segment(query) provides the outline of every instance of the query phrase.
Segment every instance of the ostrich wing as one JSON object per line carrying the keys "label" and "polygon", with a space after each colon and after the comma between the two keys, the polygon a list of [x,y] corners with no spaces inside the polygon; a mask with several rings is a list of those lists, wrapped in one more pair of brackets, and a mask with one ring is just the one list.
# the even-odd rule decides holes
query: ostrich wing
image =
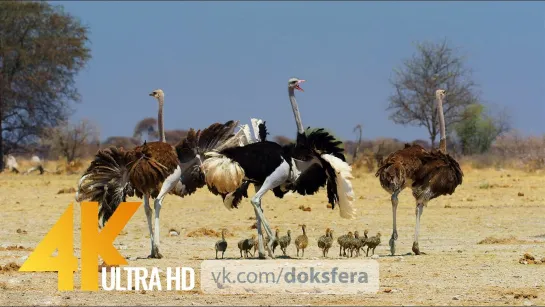
{"label": "ostrich wing", "polygon": [[426,191],[426,187],[432,194],[430,200],[441,195],[453,194],[457,186],[461,184],[462,182],[463,173],[457,161],[447,154],[444,154],[438,151],[433,151],[428,155],[421,156],[422,165],[415,174],[415,180],[413,184],[413,192],[416,196],[421,192]]}

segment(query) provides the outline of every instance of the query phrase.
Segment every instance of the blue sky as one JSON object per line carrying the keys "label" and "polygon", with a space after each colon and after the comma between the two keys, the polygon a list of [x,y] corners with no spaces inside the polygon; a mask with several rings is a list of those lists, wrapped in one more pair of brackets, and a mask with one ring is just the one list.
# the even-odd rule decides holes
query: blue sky
{"label": "blue sky", "polygon": [[473,78],[479,83],[484,102],[509,108],[514,127],[528,134],[545,134],[545,104],[543,92],[545,88],[545,2],[203,2],[58,2],[89,26],[93,59],[76,80],[83,98],[71,120],[90,119],[100,127],[101,139],[116,135],[131,135],[136,122],[145,117],[157,115],[157,102],[147,94],[158,87],[165,91],[165,129],[203,128],[214,122],[236,119],[249,123],[250,116],[266,119],[271,135],[295,136],[296,129],[287,94],[287,79],[293,76],[305,79],[304,92],[297,95],[304,126],[329,127],[342,138],[356,138],[352,130],[357,123],[364,125],[364,138],[393,137],[408,141],[428,138],[425,128],[405,127],[391,122],[385,109],[392,89],[388,81],[394,68],[415,52],[414,43],[418,41],[439,41],[445,38],[467,57],[467,65],[474,70]]}

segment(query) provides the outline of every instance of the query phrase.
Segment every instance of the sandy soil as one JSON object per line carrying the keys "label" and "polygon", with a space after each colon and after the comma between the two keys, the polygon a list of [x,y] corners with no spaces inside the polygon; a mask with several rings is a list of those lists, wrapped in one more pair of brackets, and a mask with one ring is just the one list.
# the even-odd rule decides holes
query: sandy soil
{"label": "sandy soil", "polygon": [[[414,230],[414,201],[409,191],[402,192],[398,212],[398,257],[389,257],[388,239],[391,233],[391,207],[389,197],[372,174],[358,174],[353,183],[357,194],[358,219],[350,221],[341,219],[337,210],[327,209],[325,191],[311,197],[291,195],[282,200],[268,194],[263,201],[265,212],[273,227],[279,227],[284,235],[288,228],[296,235],[300,234],[299,224],[306,223],[311,243],[304,258],[321,257],[316,241],[328,226],[334,229],[337,236],[348,231],[369,229],[372,236],[379,230],[383,235],[383,241],[376,251],[380,256],[380,291],[373,295],[328,295],[324,296],[296,295],[205,295],[197,287],[191,292],[81,292],[58,292],[56,273],[25,273],[14,271],[0,271],[0,303],[12,305],[137,305],[142,304],[165,305],[366,305],[545,305],[545,265],[520,264],[519,260],[526,251],[540,258],[545,257],[545,176],[511,171],[465,169],[464,183],[453,195],[431,201],[425,210],[422,219],[420,247],[428,255],[418,256],[410,255]],[[238,258],[237,241],[251,235],[253,210],[246,199],[239,210],[227,211],[220,200],[205,189],[184,200],[170,195],[164,201],[161,223],[161,251],[166,258],[159,260],[130,260],[129,266],[156,266],[161,267],[190,266],[196,269],[198,283],[200,262],[204,259],[213,259],[216,237],[187,237],[188,233],[203,227],[218,230],[224,226],[235,235],[227,239],[229,246],[226,256]],[[0,174],[0,205],[2,209],[0,235],[0,265],[21,264],[73,200],[74,193],[56,194],[59,190],[76,186],[78,175],[22,175]],[[144,257],[149,254],[149,240],[143,207],[141,207],[115,242],[126,258]],[[503,244],[477,244],[489,236],[500,238],[515,236]],[[75,252],[79,255],[79,222],[75,221]],[[180,230],[180,236],[167,236],[170,228]],[[329,255],[336,258],[338,247],[336,241]],[[295,257],[295,248],[292,244],[288,249],[289,256]],[[310,206],[311,212],[300,211],[299,205]],[[75,287],[79,289],[79,274],[76,273]],[[79,207],[76,203],[75,216],[79,216]],[[15,251],[9,246],[23,246]]]}

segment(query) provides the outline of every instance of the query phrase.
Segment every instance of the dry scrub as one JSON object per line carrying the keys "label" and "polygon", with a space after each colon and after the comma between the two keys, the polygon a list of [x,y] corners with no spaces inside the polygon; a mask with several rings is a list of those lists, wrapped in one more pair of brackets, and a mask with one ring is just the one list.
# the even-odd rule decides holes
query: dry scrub
{"label": "dry scrub", "polygon": [[0,266],[0,273],[6,273],[16,271],[18,271],[20,267],[19,265],[13,262],[11,262],[3,266]]}
{"label": "dry scrub", "polygon": [[[188,233],[186,237],[221,237],[221,230],[217,231],[214,230],[209,228],[202,227]],[[226,229],[225,233],[225,237],[234,237],[235,234],[227,229]]]}
{"label": "dry scrub", "polygon": [[493,236],[490,236],[478,242],[478,244],[525,244],[544,243],[536,240],[532,241],[530,241],[517,239],[516,237],[512,236],[504,238],[497,238]]}

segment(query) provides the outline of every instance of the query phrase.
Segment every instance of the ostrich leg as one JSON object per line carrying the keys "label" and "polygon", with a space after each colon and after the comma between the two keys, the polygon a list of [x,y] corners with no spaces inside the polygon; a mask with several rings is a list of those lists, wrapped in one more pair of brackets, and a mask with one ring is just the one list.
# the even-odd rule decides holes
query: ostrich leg
{"label": "ostrich leg", "polygon": [[422,252],[421,251],[420,253],[418,239],[420,227],[420,219],[423,212],[424,204],[422,203],[418,203],[416,207],[416,218],[415,235],[412,249],[415,254],[415,255],[426,254]]}
{"label": "ostrich leg", "polygon": [[[269,224],[265,218],[262,211],[261,206],[261,199],[266,192],[275,188],[288,180],[290,173],[290,168],[289,164],[285,161],[283,161],[280,166],[267,177],[258,192],[254,196],[251,201],[251,202],[254,207],[256,214],[261,220],[257,223],[263,222],[264,227],[267,234],[270,238],[273,238],[273,234]],[[267,250],[269,257],[274,258],[273,254],[271,249],[273,240],[270,240],[267,246]],[[265,258],[265,255],[262,244],[259,244],[259,256],[261,259]]]}
{"label": "ostrich leg", "polygon": [[148,194],[144,194],[143,196],[144,208],[148,224],[149,231],[151,244],[151,252],[149,257],[147,258],[151,258],[153,254],[155,244],[154,239],[155,239],[153,227],[152,222],[152,210],[149,203],[149,196]]}
{"label": "ostrich leg", "polygon": [[[265,258],[263,241],[264,241],[262,229],[262,220],[260,215],[257,211],[257,210],[261,210],[262,211],[261,207],[258,208],[254,206],[254,210],[256,217],[256,227],[258,234],[258,242],[259,256],[260,260]],[[261,185],[254,185],[256,193],[261,189]]]}
{"label": "ostrich leg", "polygon": [[389,243],[391,254],[392,255],[396,254],[395,253],[395,242],[398,238],[396,223],[396,214],[398,203],[398,197],[399,191],[395,191],[392,195],[391,198],[392,206],[393,226],[393,231]]}
{"label": "ostrich leg", "polygon": [[174,189],[181,176],[181,169],[178,165],[174,172],[166,178],[162,185],[161,189],[157,197],[154,202],[155,216],[155,229],[154,234],[155,238],[153,242],[154,244],[150,257],[153,258],[161,259],[162,255],[159,253],[160,233],[160,211],[162,206],[162,202],[167,193]]}

